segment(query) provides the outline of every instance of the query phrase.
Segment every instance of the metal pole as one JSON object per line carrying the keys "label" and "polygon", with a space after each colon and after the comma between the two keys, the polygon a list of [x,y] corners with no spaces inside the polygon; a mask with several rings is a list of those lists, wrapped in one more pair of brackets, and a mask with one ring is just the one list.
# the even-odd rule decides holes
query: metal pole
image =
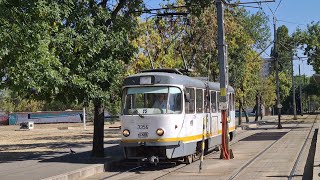
{"label": "metal pole", "polygon": [[302,95],[302,89],[301,82],[302,78],[301,80],[300,67],[300,63],[299,65],[299,77],[300,79],[299,84],[300,98],[300,113],[302,117],[303,115],[303,110]]}
{"label": "metal pole", "polygon": [[227,95],[227,84],[226,82],[228,74],[227,75],[226,69],[227,59],[225,49],[226,51],[225,43],[224,22],[224,16],[223,5],[221,0],[216,0],[217,15],[218,35],[218,58],[219,62],[220,78],[220,90],[219,107],[220,111],[221,109],[222,130],[222,141],[221,158],[224,159],[230,159],[230,152],[228,144],[227,114],[226,113],[228,108]]}
{"label": "metal pole", "polygon": [[86,131],[86,114],[85,107],[83,107],[83,126]]}
{"label": "metal pole", "polygon": [[308,109],[310,115],[311,112],[311,95],[309,95],[308,102]]}
{"label": "metal pole", "polygon": [[206,121],[207,121],[206,117],[203,117],[203,127],[202,136],[201,151],[200,161],[199,168],[199,173],[200,171],[201,173],[203,160],[204,156],[205,146],[205,142],[206,126]]}
{"label": "metal pole", "polygon": [[279,82],[279,75],[278,60],[277,55],[278,57],[276,45],[277,41],[276,23],[276,19],[275,16],[273,16],[274,26],[274,50],[273,54],[275,62],[276,74],[276,82],[277,90],[276,88],[277,100],[278,116],[278,127],[276,128],[281,129],[282,129],[281,120],[281,111],[282,105],[280,103],[280,99]]}
{"label": "metal pole", "polygon": [[292,68],[292,91],[293,95],[292,93],[293,97],[293,113],[294,115],[293,120],[297,120],[296,104],[295,95],[295,90],[294,81],[294,77],[293,62],[293,58],[291,62]]}

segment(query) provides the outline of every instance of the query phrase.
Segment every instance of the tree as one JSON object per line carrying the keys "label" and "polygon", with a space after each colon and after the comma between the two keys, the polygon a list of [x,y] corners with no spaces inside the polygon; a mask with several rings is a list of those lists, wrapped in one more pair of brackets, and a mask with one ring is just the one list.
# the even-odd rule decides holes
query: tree
{"label": "tree", "polygon": [[300,49],[304,51],[304,55],[307,55],[308,59],[308,64],[312,65],[315,72],[319,74],[320,72],[320,51],[318,47],[320,46],[320,22],[312,22],[312,23],[308,25],[306,30],[304,31],[300,29],[297,29],[295,33],[293,35],[294,40],[300,48]]}
{"label": "tree", "polygon": [[70,0],[60,3],[55,1],[51,2],[40,0],[27,0],[25,1],[0,1],[0,67],[3,80],[1,85],[30,98],[45,100],[60,100],[64,102],[72,102],[81,103],[85,100],[93,102],[94,106],[94,120],[93,155],[100,157],[104,155],[103,141],[104,109],[104,104],[110,97],[109,90],[124,72],[124,64],[128,63],[137,49],[130,43],[135,36],[136,19],[137,13],[131,13],[142,7],[142,1],[131,1],[121,0],[114,5],[106,0],[98,1],[80,1]]}
{"label": "tree", "polygon": [[[291,88],[292,90],[291,69],[291,62],[294,54],[294,50],[293,49],[295,44],[294,43],[291,36],[288,33],[288,28],[283,25],[277,28],[277,57],[279,64],[279,69],[278,67],[279,75],[279,81],[280,87],[279,86],[280,95],[280,102],[284,103],[288,97],[289,99]],[[271,70],[272,77],[273,77],[275,81],[275,73],[276,71],[275,66],[273,63]],[[271,51],[271,55],[272,57],[274,51],[272,47]],[[287,106],[290,104],[285,104],[283,105]]]}
{"label": "tree", "polygon": [[133,41],[140,50],[132,64],[130,68],[133,72],[137,72],[142,69],[163,68],[182,68],[182,57],[177,53],[180,50],[179,43],[181,40],[181,35],[184,30],[184,22],[180,21],[180,17],[154,17],[148,18],[145,22],[139,21],[139,26],[138,24],[137,30],[140,36]]}
{"label": "tree", "polygon": [[[240,8],[229,8],[225,14],[225,23],[226,39],[228,46],[230,81],[231,85],[236,88],[236,100],[239,101],[240,107],[245,106],[250,106],[254,104],[255,95],[259,87],[260,79],[259,74],[262,62],[254,48],[260,48],[265,46],[266,42],[270,35],[269,29],[267,25],[267,17],[261,12],[251,15],[244,9]],[[189,0],[184,2],[190,14],[185,18],[175,18],[175,25],[180,26],[185,25],[185,30],[182,31],[180,42],[174,41],[174,35],[167,36],[173,44],[172,48],[175,49],[173,54],[176,60],[181,62],[180,57],[184,57],[186,61],[188,68],[191,68],[195,71],[190,75],[195,76],[208,76],[209,73],[212,81],[218,81],[219,69],[217,58],[217,33],[216,10],[214,4],[210,1],[205,1]],[[149,34],[150,38],[146,41],[150,44],[161,44],[164,38],[157,38],[149,29]],[[176,27],[172,28],[169,24],[173,24],[172,21],[163,21],[165,27],[170,27],[173,29],[180,29]],[[174,5],[185,5],[180,1],[176,1]],[[139,57],[144,57],[143,62],[149,62],[146,55]],[[166,47],[160,46],[160,49],[165,49]],[[141,63],[146,64],[150,67],[150,63]],[[183,11],[183,9],[179,9],[175,11]],[[153,55],[151,59],[157,59]],[[146,52],[145,54],[155,54]],[[177,63],[178,66],[183,63]],[[177,30],[172,32],[178,33]],[[149,28],[154,26],[149,25]]]}

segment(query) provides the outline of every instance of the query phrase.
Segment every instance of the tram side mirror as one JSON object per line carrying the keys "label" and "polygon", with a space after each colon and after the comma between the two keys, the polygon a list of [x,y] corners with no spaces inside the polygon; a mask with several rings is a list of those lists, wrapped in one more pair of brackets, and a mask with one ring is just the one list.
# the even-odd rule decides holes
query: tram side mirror
{"label": "tram side mirror", "polygon": [[190,93],[185,93],[185,100],[186,102],[190,102]]}

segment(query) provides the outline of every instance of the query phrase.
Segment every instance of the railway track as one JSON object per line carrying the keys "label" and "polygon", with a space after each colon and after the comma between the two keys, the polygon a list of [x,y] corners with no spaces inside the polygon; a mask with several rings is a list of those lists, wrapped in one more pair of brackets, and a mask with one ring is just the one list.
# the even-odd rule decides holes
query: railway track
{"label": "railway track", "polygon": [[[162,165],[157,167],[155,166],[142,165],[132,166],[127,168],[123,168],[116,173],[106,177],[102,178],[103,179],[135,179],[133,178],[127,178],[129,177],[133,174],[141,174],[141,176],[137,176],[135,177],[136,179],[141,177],[141,179],[163,179],[180,170],[190,165],[180,163],[174,166],[170,165]],[[229,179],[234,179],[249,166],[253,162],[267,151],[277,143],[281,138],[280,138],[269,145],[262,151],[245,164],[229,177]],[[306,146],[307,138],[304,143],[301,149],[294,165],[292,169],[290,174],[289,179],[295,176],[295,172],[298,164],[301,158],[301,153],[305,150]],[[239,139],[235,139],[235,141],[231,142],[231,146],[235,145],[243,139],[255,133],[248,133]],[[308,138],[311,134],[312,130],[315,123],[318,118],[318,115],[314,120],[310,129],[307,136]],[[204,156],[206,157],[203,159],[205,159],[210,156],[221,152],[219,151],[214,151]],[[301,123],[302,122],[298,122],[297,124],[288,131],[289,132],[298,127]],[[276,128],[277,125],[272,125],[274,126],[270,126],[270,128]],[[245,129],[243,132],[247,132]],[[193,162],[191,165],[194,164]],[[153,174],[155,175],[150,175]]]}
{"label": "railway track", "polygon": [[[315,118],[309,131],[307,137],[304,142],[304,143],[299,152],[299,154],[292,169],[288,178],[290,180],[295,176],[295,172],[298,164],[300,161],[302,153],[305,149],[306,148],[306,144],[308,140],[313,129],[314,125],[316,122],[318,118],[318,114]],[[241,167],[241,168],[228,178],[230,180],[234,179],[250,165],[255,160],[261,156],[268,150],[276,144],[281,138],[272,143],[268,146],[262,151]],[[288,133],[300,125],[301,122],[298,122],[295,127],[291,128],[288,132]]]}
{"label": "railway track", "polygon": [[309,139],[312,131],[314,127],[315,122],[316,123],[319,116],[318,114],[313,122],[312,126],[309,131],[307,138],[306,138],[304,143],[302,147],[299,152],[299,154],[291,171],[288,179],[291,180],[293,179],[296,174],[297,167],[301,159],[301,156],[303,152],[304,151],[306,150],[306,146],[307,142]]}

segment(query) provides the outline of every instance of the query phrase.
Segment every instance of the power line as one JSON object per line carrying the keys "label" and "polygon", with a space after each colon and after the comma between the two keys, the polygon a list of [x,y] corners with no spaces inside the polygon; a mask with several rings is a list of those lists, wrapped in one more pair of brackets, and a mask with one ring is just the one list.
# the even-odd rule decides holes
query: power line
{"label": "power line", "polygon": [[[246,28],[242,25],[242,21],[241,23],[240,21],[235,14],[234,15],[231,9],[230,12],[230,13],[238,23],[249,35],[253,40],[254,38],[252,37],[254,37],[251,31]],[[268,49],[264,49],[264,50],[260,48],[258,49],[263,50],[261,53],[265,51],[266,50]]]}
{"label": "power line", "polygon": [[[263,14],[265,14],[265,16],[269,17],[266,13],[261,3],[259,4],[261,11],[262,9]],[[273,22],[271,22],[271,21],[268,17],[268,20],[271,26],[273,26]]]}
{"label": "power line", "polygon": [[289,21],[283,20],[276,19],[278,20],[276,21],[283,22],[293,24],[301,25],[305,26],[309,26],[307,24],[303,24]]}
{"label": "power line", "polygon": [[275,10],[274,12],[275,14],[277,10],[282,1],[283,0],[280,0],[280,1]]}
{"label": "power line", "polygon": [[272,57],[264,51],[263,53],[269,57],[270,58]]}
{"label": "power line", "polygon": [[235,5],[250,4],[258,4],[271,2],[275,2],[275,0],[273,0],[259,1],[259,2],[255,0],[254,2],[244,2],[230,3],[225,3],[228,5]]}

